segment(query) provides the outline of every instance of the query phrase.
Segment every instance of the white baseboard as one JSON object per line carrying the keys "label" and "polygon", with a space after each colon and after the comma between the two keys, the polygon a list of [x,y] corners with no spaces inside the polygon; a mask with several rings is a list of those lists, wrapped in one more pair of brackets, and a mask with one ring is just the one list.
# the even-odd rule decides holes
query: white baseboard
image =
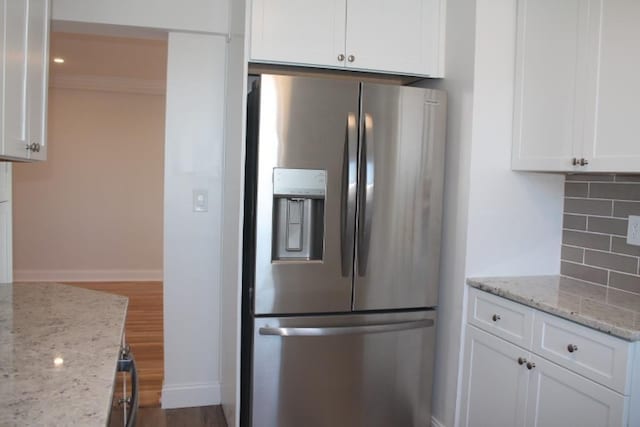
{"label": "white baseboard", "polygon": [[433,416],[432,415],[431,422],[431,427],[445,427],[444,424],[443,424]]}
{"label": "white baseboard", "polygon": [[138,281],[163,281],[163,270],[14,270],[14,282],[93,282]]}
{"label": "white baseboard", "polygon": [[217,381],[216,383],[195,383],[185,384],[163,385],[161,401],[162,408],[166,409],[214,405],[218,405],[221,401],[220,385]]}

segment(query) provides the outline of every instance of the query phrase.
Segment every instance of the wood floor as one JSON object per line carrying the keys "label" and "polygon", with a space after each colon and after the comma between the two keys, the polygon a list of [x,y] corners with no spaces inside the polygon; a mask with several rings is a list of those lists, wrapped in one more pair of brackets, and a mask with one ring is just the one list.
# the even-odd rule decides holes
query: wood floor
{"label": "wood floor", "polygon": [[[129,303],[125,328],[126,340],[135,356],[139,374],[140,400],[140,407],[159,407],[164,374],[163,327],[163,289],[162,282],[99,282],[81,283],[75,282],[67,284],[88,289],[102,291],[125,296],[129,298]],[[115,400],[120,397],[117,391],[122,390],[121,378],[117,379]]]}
{"label": "wood floor", "polygon": [[[166,410],[158,408],[143,408],[139,410],[136,420],[136,427],[227,427],[225,419],[222,410],[220,406],[206,406],[201,407],[174,409]],[[122,426],[122,413],[115,411],[111,415],[110,427],[118,427]]]}

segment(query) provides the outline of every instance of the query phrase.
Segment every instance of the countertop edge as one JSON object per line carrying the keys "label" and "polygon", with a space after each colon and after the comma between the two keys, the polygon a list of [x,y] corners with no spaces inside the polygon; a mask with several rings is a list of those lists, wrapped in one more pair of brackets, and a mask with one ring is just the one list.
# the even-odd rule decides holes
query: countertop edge
{"label": "countertop edge", "polygon": [[[482,278],[467,278],[466,283],[470,286],[492,294],[524,305],[571,321],[621,339],[632,342],[640,341],[640,331],[634,331],[611,324],[604,321],[578,314],[574,312],[569,312],[550,305],[544,302],[522,296],[522,295],[484,283]],[[513,280],[518,280],[514,277]]]}
{"label": "countertop edge", "polygon": [[[115,389],[117,376],[118,372],[117,371],[118,362],[120,358],[120,349],[119,347],[113,362],[114,370],[113,382],[112,382],[110,395],[111,397],[108,402],[108,405],[106,409],[107,417],[106,423],[110,423],[110,418],[113,405],[113,397],[115,393]],[[129,298],[125,296],[126,300],[124,305],[124,309],[122,315],[122,319],[120,331],[120,338],[121,346],[125,344],[124,340],[125,336],[127,311],[129,303]],[[101,292],[100,290],[95,292]]]}

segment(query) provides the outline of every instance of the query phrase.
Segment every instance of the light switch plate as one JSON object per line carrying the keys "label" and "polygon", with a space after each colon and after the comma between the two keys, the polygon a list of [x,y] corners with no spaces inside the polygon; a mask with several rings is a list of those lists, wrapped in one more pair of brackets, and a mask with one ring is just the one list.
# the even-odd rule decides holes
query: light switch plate
{"label": "light switch plate", "polygon": [[636,245],[640,246],[640,216],[629,216],[628,224],[627,239],[627,243],[631,245]]}
{"label": "light switch plate", "polygon": [[193,212],[208,212],[208,191],[203,189],[193,189]]}

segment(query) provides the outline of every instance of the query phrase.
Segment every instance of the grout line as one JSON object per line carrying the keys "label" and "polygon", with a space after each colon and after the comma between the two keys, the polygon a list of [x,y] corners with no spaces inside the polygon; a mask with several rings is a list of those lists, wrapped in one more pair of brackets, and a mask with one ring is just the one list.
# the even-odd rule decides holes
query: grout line
{"label": "grout line", "polygon": [[[610,233],[598,232],[586,230],[568,229],[564,228],[561,230],[566,231],[582,232],[584,233],[598,235],[602,235],[610,237],[613,235]],[[625,236],[615,235],[617,237],[623,237]]]}
{"label": "grout line", "polygon": [[[622,257],[639,259],[638,258],[638,256],[626,254],[618,252],[607,251],[598,249],[586,248],[583,249],[587,250],[597,252],[605,254],[609,254],[618,255]],[[575,248],[581,248],[579,246]]]}
{"label": "grout line", "polygon": [[604,201],[626,202],[635,203],[640,203],[640,200],[632,199],[627,199],[605,198],[601,198],[603,197],[597,198],[586,197],[574,196],[566,196],[565,194],[564,198],[566,199],[575,200],[583,200]]}
{"label": "grout line", "polygon": [[[609,286],[606,286],[610,289],[619,292],[623,292],[629,294],[636,295],[636,296],[640,295],[640,293],[638,293],[630,291],[623,289],[618,288]],[[591,281],[590,283],[592,283]]]}
{"label": "grout line", "polygon": [[616,217],[609,215],[599,215],[588,213],[565,212],[564,212],[563,214],[569,215],[584,216],[589,216],[598,218],[611,219],[619,219],[623,220],[627,218],[623,217]]}
{"label": "grout line", "polygon": [[[577,280],[591,284],[606,288],[610,286],[600,283],[594,282],[587,280],[582,279],[572,276],[565,274],[560,274],[560,276],[570,278],[576,280]],[[569,261],[565,261],[563,262],[567,262]]]}
{"label": "grout line", "polygon": [[579,246],[570,244],[566,244],[562,243],[562,246],[567,246],[572,248],[581,249],[586,249],[582,246]]}
{"label": "grout line", "polygon": [[[586,264],[582,264],[572,261],[568,261],[564,260],[563,262],[566,262],[574,265],[596,269],[604,271],[609,271],[609,268],[594,266]],[[628,274],[630,273],[626,273],[624,274]],[[621,272],[619,273],[624,273],[622,272]]]}

